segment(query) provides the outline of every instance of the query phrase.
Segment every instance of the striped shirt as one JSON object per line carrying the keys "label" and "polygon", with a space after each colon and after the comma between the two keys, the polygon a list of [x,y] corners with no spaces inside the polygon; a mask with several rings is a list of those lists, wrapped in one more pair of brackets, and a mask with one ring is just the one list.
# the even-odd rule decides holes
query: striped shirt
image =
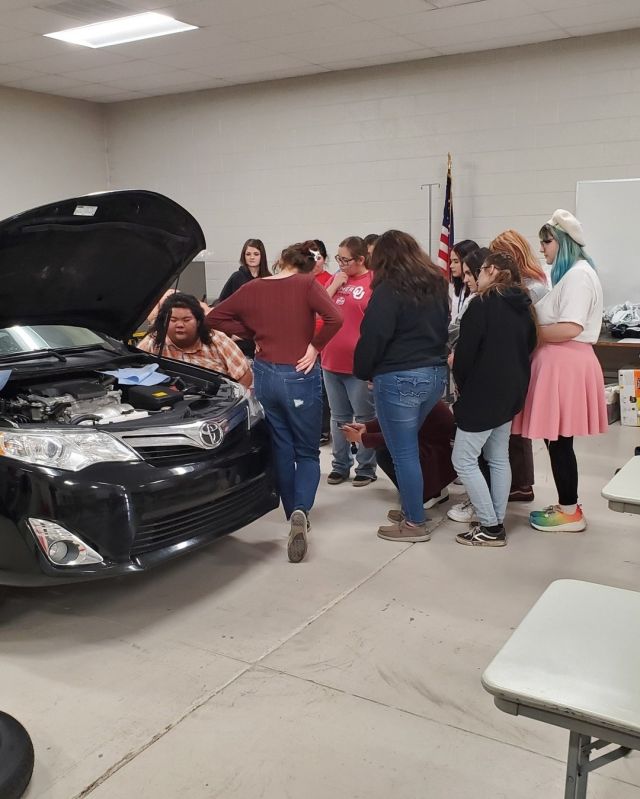
{"label": "striped shirt", "polygon": [[[162,357],[188,362],[198,366],[225,374],[236,380],[240,380],[250,368],[249,363],[235,342],[222,332],[211,329],[211,344],[205,344],[199,339],[189,348],[180,348],[167,337],[162,352]],[[155,339],[147,335],[137,348],[158,355]]]}

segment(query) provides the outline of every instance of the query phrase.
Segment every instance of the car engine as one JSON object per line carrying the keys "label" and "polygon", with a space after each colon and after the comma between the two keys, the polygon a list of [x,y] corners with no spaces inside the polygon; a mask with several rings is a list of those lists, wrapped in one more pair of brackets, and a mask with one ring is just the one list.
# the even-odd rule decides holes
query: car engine
{"label": "car engine", "polygon": [[86,425],[101,424],[147,417],[150,412],[137,409],[127,402],[123,402],[123,390],[117,387],[115,378],[101,378],[66,380],[43,384],[36,384],[20,388],[15,397],[1,400],[0,414],[20,423],[53,421],[65,424],[77,424]]}

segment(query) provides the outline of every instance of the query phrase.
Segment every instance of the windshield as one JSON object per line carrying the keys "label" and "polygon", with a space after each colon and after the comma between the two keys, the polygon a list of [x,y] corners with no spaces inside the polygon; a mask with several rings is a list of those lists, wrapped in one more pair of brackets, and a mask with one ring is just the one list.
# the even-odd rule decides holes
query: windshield
{"label": "windshield", "polygon": [[70,349],[105,344],[105,340],[87,328],[59,325],[38,325],[36,326],[16,326],[0,329],[0,357],[3,356],[52,349]]}

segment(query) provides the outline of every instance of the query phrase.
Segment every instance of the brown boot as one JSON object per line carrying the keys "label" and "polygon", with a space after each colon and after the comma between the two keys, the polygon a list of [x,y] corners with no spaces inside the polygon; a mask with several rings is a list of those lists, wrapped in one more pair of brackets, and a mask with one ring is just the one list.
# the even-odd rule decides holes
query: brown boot
{"label": "brown boot", "polygon": [[410,543],[430,541],[431,536],[431,532],[427,530],[426,522],[420,525],[409,525],[404,518],[401,522],[389,525],[379,527],[378,532],[378,537],[386,540]]}

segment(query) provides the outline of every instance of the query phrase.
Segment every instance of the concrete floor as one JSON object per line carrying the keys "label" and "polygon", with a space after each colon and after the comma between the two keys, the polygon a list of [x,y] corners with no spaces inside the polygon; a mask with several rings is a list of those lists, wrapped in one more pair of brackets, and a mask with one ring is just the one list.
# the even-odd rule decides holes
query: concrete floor
{"label": "concrete floor", "polygon": [[[502,549],[473,549],[456,545],[453,534],[463,528],[450,521],[439,525],[430,543],[399,545],[377,539],[376,529],[395,502],[394,488],[385,478],[366,488],[320,486],[308,559],[298,566],[286,562],[285,529],[279,511],[226,539],[141,578],[37,590],[7,590],[0,604],[1,708],[21,719],[33,737],[37,761],[28,799],[175,799],[252,798],[359,799],[522,799],[563,796],[567,735],[560,730],[499,712],[479,682],[482,671],[547,585],[555,579],[570,577],[640,590],[640,517],[609,512],[599,490],[640,443],[640,430],[613,426],[605,438],[580,441],[581,495],[590,524],[586,535],[534,533],[526,523],[529,505],[509,506],[509,545]],[[640,752],[591,775],[589,799],[640,798]],[[546,454],[537,447],[537,508],[555,501]],[[323,472],[328,472],[328,453],[323,450]]]}

